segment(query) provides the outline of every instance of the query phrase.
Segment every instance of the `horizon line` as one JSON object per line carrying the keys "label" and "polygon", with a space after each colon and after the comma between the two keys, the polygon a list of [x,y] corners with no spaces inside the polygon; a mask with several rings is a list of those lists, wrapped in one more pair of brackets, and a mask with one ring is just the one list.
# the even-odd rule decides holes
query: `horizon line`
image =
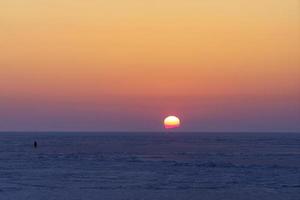
{"label": "horizon line", "polygon": [[55,131],[48,130],[50,131],[44,130],[39,130],[37,131],[0,131],[0,135],[2,133],[300,133],[300,131],[175,131],[169,130],[163,131],[99,131],[79,131],[65,130],[59,131],[61,130],[53,130]]}

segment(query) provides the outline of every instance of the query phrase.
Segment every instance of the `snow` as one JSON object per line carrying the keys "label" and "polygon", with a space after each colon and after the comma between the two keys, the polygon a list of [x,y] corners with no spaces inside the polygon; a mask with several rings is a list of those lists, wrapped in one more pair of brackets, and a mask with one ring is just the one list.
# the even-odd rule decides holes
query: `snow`
{"label": "snow", "polygon": [[[249,199],[296,200],[300,200],[300,134],[237,134],[227,134],[179,133],[173,134],[151,133],[29,133],[0,133],[0,200],[29,199],[33,200],[46,199],[66,199],[75,200],[79,199],[138,200],[172,200],[193,200],[238,199],[245,200]],[[38,148],[33,148],[33,141],[38,141]]]}

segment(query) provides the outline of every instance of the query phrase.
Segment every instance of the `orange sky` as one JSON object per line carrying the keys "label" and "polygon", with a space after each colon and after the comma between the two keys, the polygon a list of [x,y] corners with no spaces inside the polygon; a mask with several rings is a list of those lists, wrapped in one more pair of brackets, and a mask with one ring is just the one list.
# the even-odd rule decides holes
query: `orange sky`
{"label": "orange sky", "polygon": [[[251,1],[237,0],[171,0],[157,1],[135,0],[112,0],[108,1],[96,0],[9,0],[0,2],[0,77],[0,109],[11,114],[11,126],[23,127],[14,115],[22,115],[18,111],[8,109],[15,106],[31,107],[34,111],[34,104],[39,103],[43,107],[51,108],[54,101],[59,103],[58,110],[64,110],[68,113],[67,107],[71,104],[75,110],[83,108],[100,112],[96,108],[121,106],[124,111],[106,112],[112,115],[126,115],[134,105],[131,103],[136,100],[142,109],[136,111],[136,116],[128,119],[129,131],[134,124],[134,120],[143,115],[146,121],[170,112],[182,114],[189,120],[192,115],[199,120],[209,116],[213,118],[220,115],[213,105],[197,104],[201,98],[219,102],[221,112],[229,112],[235,104],[232,99],[254,99],[251,103],[257,105],[257,110],[267,102],[274,101],[278,102],[273,109],[265,110],[266,114],[272,116],[272,110],[287,110],[286,119],[290,121],[290,116],[298,116],[300,109],[297,101],[300,97],[300,0],[255,0]],[[151,107],[155,109],[148,119],[142,111]],[[294,126],[283,122],[282,131]],[[42,112],[46,121],[50,118],[47,113]],[[201,112],[194,113],[199,107],[204,107]],[[278,104],[285,104],[284,108],[279,109]],[[239,105],[244,108],[243,101],[239,101]],[[188,109],[192,104],[197,109]],[[14,129],[4,124],[5,129]],[[113,125],[106,129],[114,130]],[[235,117],[239,118],[240,110]],[[44,129],[51,129],[50,125]]]}

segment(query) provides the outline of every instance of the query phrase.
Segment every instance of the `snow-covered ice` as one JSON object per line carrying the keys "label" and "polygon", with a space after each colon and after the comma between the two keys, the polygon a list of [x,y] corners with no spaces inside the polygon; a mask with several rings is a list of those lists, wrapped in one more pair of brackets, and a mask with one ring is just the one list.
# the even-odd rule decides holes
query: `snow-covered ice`
{"label": "snow-covered ice", "polygon": [[[0,133],[0,200],[21,200],[25,199],[36,200],[44,199],[55,200],[65,199],[72,200],[82,199],[125,200],[215,200],[219,199],[242,200],[263,199],[272,200],[300,200],[300,134],[272,133],[259,134],[243,133],[175,133],[171,134],[159,133]],[[38,141],[38,148],[33,148],[33,141]]]}

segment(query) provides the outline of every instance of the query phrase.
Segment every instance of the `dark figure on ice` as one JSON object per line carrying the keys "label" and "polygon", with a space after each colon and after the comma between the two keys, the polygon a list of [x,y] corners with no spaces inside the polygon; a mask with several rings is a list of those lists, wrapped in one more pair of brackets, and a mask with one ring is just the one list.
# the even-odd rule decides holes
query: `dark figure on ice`
{"label": "dark figure on ice", "polygon": [[35,140],[33,146],[34,144],[34,148],[37,148],[37,142]]}

